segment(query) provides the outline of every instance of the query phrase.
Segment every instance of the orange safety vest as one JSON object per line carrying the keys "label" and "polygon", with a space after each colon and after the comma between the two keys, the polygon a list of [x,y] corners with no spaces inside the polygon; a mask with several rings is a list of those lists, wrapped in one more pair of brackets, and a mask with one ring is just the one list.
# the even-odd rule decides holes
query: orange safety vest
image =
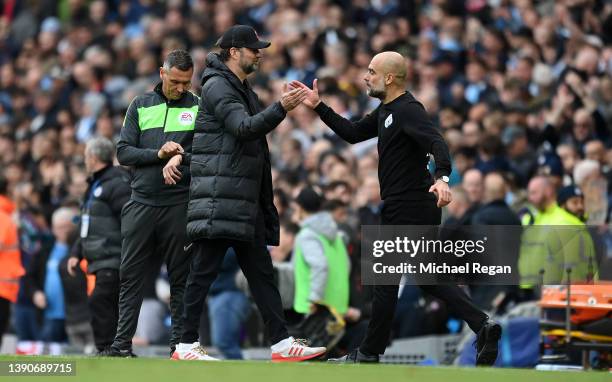
{"label": "orange safety vest", "polygon": [[25,273],[21,260],[21,255],[19,249],[18,234],[17,227],[9,214],[4,211],[0,210],[0,297],[12,302],[16,302],[19,289],[19,280]]}
{"label": "orange safety vest", "polygon": [[8,198],[2,195],[0,195],[0,212],[3,212],[9,215],[12,215],[15,209],[15,204]]}

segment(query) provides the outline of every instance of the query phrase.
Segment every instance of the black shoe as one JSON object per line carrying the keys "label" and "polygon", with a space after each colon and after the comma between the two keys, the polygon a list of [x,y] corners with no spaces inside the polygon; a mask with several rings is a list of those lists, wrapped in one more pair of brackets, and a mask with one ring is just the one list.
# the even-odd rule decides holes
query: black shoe
{"label": "black shoe", "polygon": [[109,357],[111,352],[111,347],[109,346],[107,347],[106,347],[99,349],[98,350],[95,354],[95,356],[102,357]]}
{"label": "black shoe", "polygon": [[487,321],[480,330],[477,335],[476,348],[477,351],[476,366],[492,366],[496,361],[498,353],[498,342],[501,337],[502,329],[501,325],[492,321]]}
{"label": "black shoe", "polygon": [[137,355],[133,353],[131,349],[124,350],[120,350],[113,347],[111,347],[108,352],[108,353],[104,355],[110,357],[131,358],[137,358]]}
{"label": "black shoe", "polygon": [[379,363],[379,355],[369,355],[363,354],[358,348],[344,356],[339,358],[331,358],[326,362],[333,363]]}

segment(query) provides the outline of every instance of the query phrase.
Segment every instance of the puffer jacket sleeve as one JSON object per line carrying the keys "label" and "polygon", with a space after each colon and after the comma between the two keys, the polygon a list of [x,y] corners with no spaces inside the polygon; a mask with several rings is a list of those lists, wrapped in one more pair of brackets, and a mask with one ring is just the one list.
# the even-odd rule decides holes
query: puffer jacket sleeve
{"label": "puffer jacket sleeve", "polygon": [[275,128],[286,117],[286,112],[279,102],[275,102],[262,111],[252,116],[250,116],[244,103],[234,89],[231,88],[224,79],[219,77],[208,80],[204,85],[202,91],[202,95],[205,101],[210,107],[210,111],[214,113],[215,118],[222,123],[227,132],[231,134],[240,140],[255,140],[265,136],[269,132]]}

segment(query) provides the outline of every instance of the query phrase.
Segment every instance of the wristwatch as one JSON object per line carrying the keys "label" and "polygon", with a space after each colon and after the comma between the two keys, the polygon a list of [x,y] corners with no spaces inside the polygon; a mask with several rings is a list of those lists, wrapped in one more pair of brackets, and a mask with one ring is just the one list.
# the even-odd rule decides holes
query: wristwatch
{"label": "wristwatch", "polygon": [[449,183],[449,177],[445,175],[441,177],[436,180],[440,180],[446,183]]}

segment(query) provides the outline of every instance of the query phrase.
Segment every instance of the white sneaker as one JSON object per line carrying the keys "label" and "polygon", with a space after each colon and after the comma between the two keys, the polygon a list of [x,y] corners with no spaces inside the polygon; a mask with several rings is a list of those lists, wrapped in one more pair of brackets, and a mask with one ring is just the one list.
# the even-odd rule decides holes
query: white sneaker
{"label": "white sneaker", "polygon": [[274,362],[298,362],[307,360],[321,356],[326,352],[326,347],[311,347],[307,346],[307,341],[303,339],[296,339],[290,337],[272,346],[272,353],[271,360]]}
{"label": "white sneaker", "polygon": [[219,361],[219,359],[209,356],[205,350],[200,344],[199,342],[195,342],[191,344],[185,343],[179,343],[176,348],[172,355],[171,359],[176,360],[190,360],[213,361]]}

